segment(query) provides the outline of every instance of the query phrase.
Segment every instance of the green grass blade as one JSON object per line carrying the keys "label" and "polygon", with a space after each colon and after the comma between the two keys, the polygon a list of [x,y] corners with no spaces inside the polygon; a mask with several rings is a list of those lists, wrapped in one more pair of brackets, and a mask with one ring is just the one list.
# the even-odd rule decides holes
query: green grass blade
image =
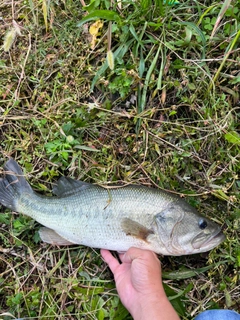
{"label": "green grass blade", "polygon": [[202,23],[202,20],[206,17],[204,16],[208,15],[211,10],[217,6],[219,5],[216,3],[212,5],[207,7],[207,8],[204,12],[200,17],[197,23],[197,27],[198,26]]}
{"label": "green grass blade", "polygon": [[145,70],[145,60],[144,60],[142,48],[141,47],[140,54],[139,69],[139,76],[141,79],[143,75]]}
{"label": "green grass blade", "polygon": [[34,23],[36,26],[37,22],[36,16],[34,11],[35,9],[34,10],[34,5],[33,0],[29,0],[29,2],[28,0],[29,6],[31,10],[31,12],[33,16]]}
{"label": "green grass blade", "polygon": [[240,31],[239,29],[238,33],[237,33],[229,47],[229,48],[225,55],[223,60],[216,73],[214,77],[213,76],[213,81],[210,83],[208,91],[210,91],[213,85],[213,83],[215,83],[218,78],[220,73],[226,62],[226,61],[231,53],[240,36]]}
{"label": "green grass blade", "polygon": [[[153,60],[149,68],[145,79],[143,88],[141,94],[141,88],[139,85],[138,92],[138,114],[144,111],[146,103],[147,92],[149,83],[150,82],[150,78],[155,67],[158,59],[161,48],[161,44],[160,44]],[[135,129],[136,133],[138,134],[141,124],[141,120],[140,117],[137,121]],[[149,54],[146,58],[145,60],[147,61],[152,51],[152,49]]]}
{"label": "green grass blade", "polygon": [[[139,109],[141,113],[145,108],[146,102],[146,100],[147,92],[150,79],[151,76],[156,65],[159,55],[161,49],[161,45],[159,45],[157,52],[148,70],[144,84],[143,89],[141,101],[140,109]],[[147,61],[147,58],[146,59]]]}
{"label": "green grass blade", "polygon": [[164,46],[164,49],[161,49],[161,63],[159,73],[157,84],[157,90],[161,90],[162,88],[162,80],[165,64],[166,66],[166,51]]}

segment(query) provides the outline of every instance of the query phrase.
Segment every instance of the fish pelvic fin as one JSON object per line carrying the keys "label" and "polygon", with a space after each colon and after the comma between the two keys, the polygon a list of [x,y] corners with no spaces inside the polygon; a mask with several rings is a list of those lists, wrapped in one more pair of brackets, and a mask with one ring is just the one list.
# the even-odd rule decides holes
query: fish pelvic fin
{"label": "fish pelvic fin", "polygon": [[12,210],[17,211],[17,201],[21,194],[24,192],[32,193],[33,191],[32,189],[24,177],[23,173],[20,167],[15,160],[11,159],[6,162],[3,168],[4,170],[4,174],[3,178],[0,178],[0,203],[5,206],[11,209]]}
{"label": "fish pelvic fin", "polygon": [[127,236],[131,236],[139,239],[144,241],[148,243],[148,237],[149,235],[154,234],[153,230],[149,229],[137,222],[129,218],[124,218],[121,223],[122,229],[126,234]]}
{"label": "fish pelvic fin", "polygon": [[58,233],[51,229],[46,227],[41,227],[39,230],[39,234],[42,241],[53,245],[57,245],[62,246],[67,245],[71,245],[75,244],[71,242],[59,235]]}

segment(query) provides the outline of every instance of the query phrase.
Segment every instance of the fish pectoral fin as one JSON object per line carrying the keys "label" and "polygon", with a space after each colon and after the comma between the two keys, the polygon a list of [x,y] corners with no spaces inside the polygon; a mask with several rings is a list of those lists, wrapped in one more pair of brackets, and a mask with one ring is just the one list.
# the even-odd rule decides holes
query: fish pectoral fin
{"label": "fish pectoral fin", "polygon": [[42,241],[53,245],[61,245],[59,246],[67,245],[71,245],[75,244],[71,242],[59,235],[58,233],[51,229],[46,227],[42,227],[41,229],[40,227],[39,234]]}
{"label": "fish pectoral fin", "polygon": [[149,235],[154,234],[153,230],[149,229],[137,222],[129,218],[124,218],[121,223],[122,229],[126,234],[127,236],[131,236],[137,238],[146,242],[148,242],[147,238],[148,238]]}

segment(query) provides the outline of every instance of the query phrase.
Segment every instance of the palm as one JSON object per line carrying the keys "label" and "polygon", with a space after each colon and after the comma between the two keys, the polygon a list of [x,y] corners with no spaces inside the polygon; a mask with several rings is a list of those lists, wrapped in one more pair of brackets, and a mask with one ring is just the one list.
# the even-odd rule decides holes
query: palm
{"label": "palm", "polygon": [[121,263],[117,268],[114,275],[117,289],[119,294],[119,296],[122,302],[125,306],[127,308],[133,304],[135,303],[135,297],[137,297],[137,291],[135,287],[134,287],[132,270],[131,265],[131,263]]}
{"label": "palm", "polygon": [[[127,309],[136,303],[140,296],[144,298],[144,296],[148,296],[149,293],[154,291],[158,292],[161,290],[159,286],[160,285],[156,286],[156,281],[158,276],[160,279],[160,266],[159,261],[155,256],[151,256],[148,258],[156,258],[156,261],[153,260],[149,267],[149,259],[138,257],[140,258],[128,261],[124,261],[124,256],[122,253],[120,256],[122,263],[120,264],[117,259],[112,256],[110,252],[106,250],[101,251],[103,257],[108,264],[110,268],[114,275],[115,280],[117,289],[121,300]],[[154,253],[146,253],[152,255]]]}
{"label": "palm", "polygon": [[109,266],[114,275],[117,290],[122,302],[131,314],[134,319],[143,319],[180,320],[166,296],[162,285],[161,276],[161,267],[160,262],[155,253],[137,248],[131,248],[124,254],[120,255],[121,264],[108,250],[101,250],[102,256]]}

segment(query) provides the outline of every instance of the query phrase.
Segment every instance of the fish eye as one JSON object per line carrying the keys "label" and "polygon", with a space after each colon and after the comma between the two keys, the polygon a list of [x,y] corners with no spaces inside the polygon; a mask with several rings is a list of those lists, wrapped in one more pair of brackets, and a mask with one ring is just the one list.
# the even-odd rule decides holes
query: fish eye
{"label": "fish eye", "polygon": [[207,226],[208,225],[206,220],[204,219],[200,219],[198,222],[199,228],[202,230],[204,230]]}

